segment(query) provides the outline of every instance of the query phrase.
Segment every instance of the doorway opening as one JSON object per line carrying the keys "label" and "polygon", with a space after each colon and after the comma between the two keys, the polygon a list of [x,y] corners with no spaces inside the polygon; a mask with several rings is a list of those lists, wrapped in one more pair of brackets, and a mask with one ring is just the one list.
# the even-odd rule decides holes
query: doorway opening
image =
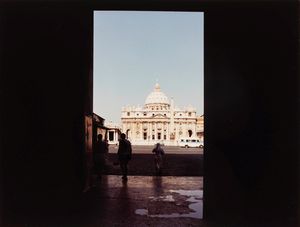
{"label": "doorway opening", "polygon": [[[196,197],[200,198],[199,192],[203,189],[203,136],[198,138],[197,135],[203,135],[204,127],[204,72],[203,68],[204,62],[203,24],[204,16],[203,12],[107,11],[94,11],[94,82],[93,86],[94,96],[93,100],[94,112],[102,120],[102,125],[98,124],[98,131],[105,131],[104,136],[107,140],[109,150],[108,157],[111,163],[118,162],[118,150],[121,142],[115,140],[116,134],[119,139],[123,132],[132,147],[132,156],[128,166],[129,176],[140,177],[153,177],[153,184],[164,190],[162,182],[167,177],[177,177],[183,181],[188,181],[192,191],[199,186],[192,179],[201,181]],[[105,171],[105,175],[112,176],[120,176],[122,171],[118,165],[109,165]],[[178,180],[178,188],[168,189],[169,196],[176,197],[180,190],[185,190]],[[190,137],[197,138],[192,146],[180,146],[180,141]],[[164,152],[160,162],[153,154],[153,150],[159,146]],[[143,210],[137,211],[137,215],[146,215],[156,218],[155,214],[150,214],[150,207],[147,211]],[[196,214],[196,218],[202,218],[202,212]],[[163,195],[152,196],[160,200]]]}

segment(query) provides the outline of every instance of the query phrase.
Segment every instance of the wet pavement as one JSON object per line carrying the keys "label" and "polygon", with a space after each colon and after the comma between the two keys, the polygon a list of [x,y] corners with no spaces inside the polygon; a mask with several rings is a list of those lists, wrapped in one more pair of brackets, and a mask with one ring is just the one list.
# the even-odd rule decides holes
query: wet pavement
{"label": "wet pavement", "polygon": [[164,176],[129,176],[127,181],[122,181],[121,176],[113,175],[102,176],[102,179],[96,182],[96,187],[94,187],[84,195],[86,207],[88,207],[85,218],[78,220],[77,224],[84,226],[179,226],[198,226],[201,224],[203,201],[203,177],[186,177]]}

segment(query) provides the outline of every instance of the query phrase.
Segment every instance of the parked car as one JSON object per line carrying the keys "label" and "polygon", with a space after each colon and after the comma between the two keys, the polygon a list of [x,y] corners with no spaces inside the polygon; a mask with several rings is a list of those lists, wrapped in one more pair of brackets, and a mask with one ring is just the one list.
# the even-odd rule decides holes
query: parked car
{"label": "parked car", "polygon": [[191,147],[195,147],[193,148],[198,147],[203,148],[204,146],[204,145],[203,141],[198,138],[182,138],[178,141],[178,145],[181,147],[185,147],[187,148]]}

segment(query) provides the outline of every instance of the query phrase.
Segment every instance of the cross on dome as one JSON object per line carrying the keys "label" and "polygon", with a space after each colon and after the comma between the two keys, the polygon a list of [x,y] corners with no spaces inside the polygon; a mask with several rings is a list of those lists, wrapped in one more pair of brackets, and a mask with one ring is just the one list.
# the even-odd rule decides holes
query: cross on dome
{"label": "cross on dome", "polygon": [[155,88],[154,90],[156,91],[160,91],[160,86],[156,81]]}

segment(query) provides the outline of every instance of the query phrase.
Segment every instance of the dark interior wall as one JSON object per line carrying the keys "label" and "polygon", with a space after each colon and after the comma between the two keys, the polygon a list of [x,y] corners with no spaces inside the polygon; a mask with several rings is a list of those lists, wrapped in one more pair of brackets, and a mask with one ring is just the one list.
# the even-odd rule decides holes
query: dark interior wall
{"label": "dark interior wall", "polygon": [[299,135],[296,122],[299,115],[298,108],[298,88],[299,84],[297,64],[298,32],[298,8],[296,2],[270,2],[215,4],[219,6],[209,8],[205,16],[205,163],[205,195],[206,217],[210,219],[223,219],[240,226],[244,226],[245,222],[257,226],[267,226],[276,224],[283,226],[296,226],[298,195],[297,181],[299,176],[297,164],[299,160],[297,139]]}
{"label": "dark interior wall", "polygon": [[275,226],[297,226],[298,178],[298,139],[297,119],[299,115],[298,106],[298,64],[297,60],[298,38],[298,3],[289,1],[260,2],[216,1],[212,2],[184,1],[148,1],[141,3],[127,2],[76,4],[37,4],[5,4],[1,12],[1,63],[0,91],[1,95],[1,147],[2,161],[1,165],[3,208],[5,218],[13,211],[31,208],[31,214],[36,216],[47,207],[59,208],[68,204],[79,194],[83,181],[82,161],[84,124],[83,116],[92,112],[91,74],[92,64],[92,9],[191,10],[205,11],[205,179],[204,190],[205,222],[210,226]]}
{"label": "dark interior wall", "polygon": [[90,12],[80,7],[74,7],[50,4],[6,4],[1,11],[1,63],[1,145],[2,159],[1,172],[3,176],[2,186],[5,218],[14,212],[24,213],[31,210],[28,214],[37,215],[47,207],[47,212],[57,210],[67,205],[81,192],[83,185],[82,159],[84,150],[84,115],[92,113],[92,83],[92,18]]}

